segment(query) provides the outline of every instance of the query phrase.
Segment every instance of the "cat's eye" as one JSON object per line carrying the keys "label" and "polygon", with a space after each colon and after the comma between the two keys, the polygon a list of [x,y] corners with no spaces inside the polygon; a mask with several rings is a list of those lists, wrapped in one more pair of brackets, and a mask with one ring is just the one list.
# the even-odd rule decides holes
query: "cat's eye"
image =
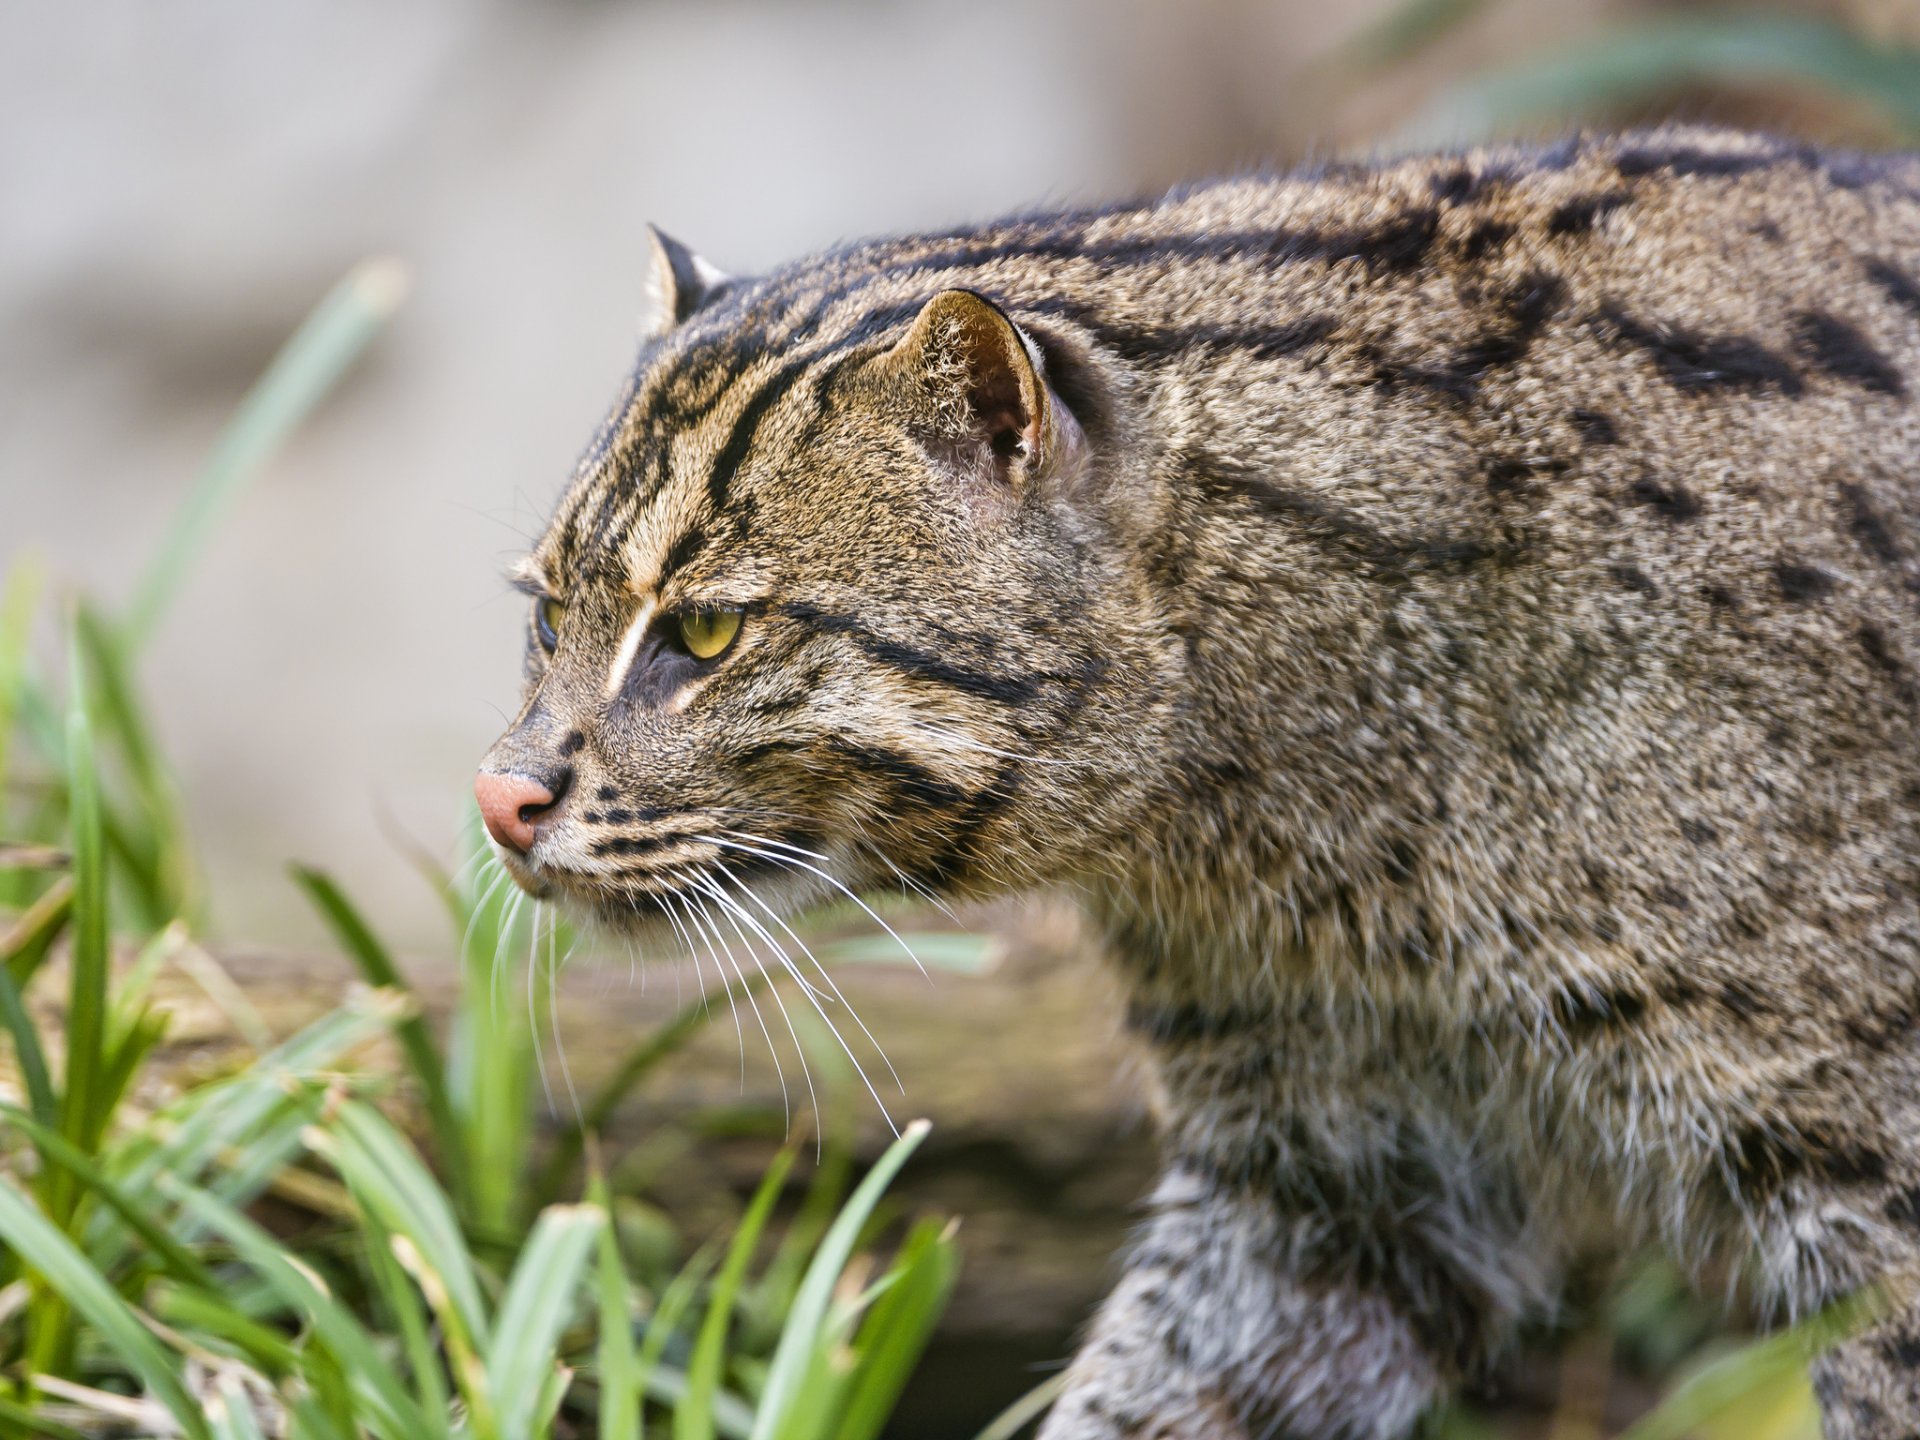
{"label": "cat's eye", "polygon": [[672,623],[676,626],[679,645],[686,653],[700,660],[714,660],[727,650],[739,633],[742,621],[742,612],[737,609],[710,609],[691,610],[678,616]]}
{"label": "cat's eye", "polygon": [[551,653],[557,646],[558,632],[566,612],[565,604],[550,596],[542,596],[535,603],[535,627],[542,646]]}

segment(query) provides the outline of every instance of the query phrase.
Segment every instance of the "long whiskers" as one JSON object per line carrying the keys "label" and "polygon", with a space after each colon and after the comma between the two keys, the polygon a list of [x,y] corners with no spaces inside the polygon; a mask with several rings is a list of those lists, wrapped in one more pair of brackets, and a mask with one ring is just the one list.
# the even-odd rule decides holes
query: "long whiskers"
{"label": "long whiskers", "polygon": [[[918,956],[894,928],[851,889],[825,869],[803,860],[759,847],[765,845],[803,854],[818,854],[740,831],[729,832],[759,844],[745,844],[711,836],[697,837],[721,847],[745,852],[810,873],[830,884],[859,908],[886,932],[926,977],[928,972]],[[823,862],[828,857],[817,855]]]}
{"label": "long whiskers", "polygon": [[[800,1062],[809,1097],[809,1103],[815,1115],[819,1115],[819,1102],[805,1048],[777,986],[769,985],[768,990],[781,1014]],[[709,932],[718,935],[718,929],[703,897],[699,894],[683,895],[683,900],[688,906],[689,918],[692,918],[692,906],[697,905]],[[736,921],[723,910],[730,926],[738,936],[759,973],[765,974],[764,963],[757,954]],[[784,1075],[779,1069],[777,1049],[775,1051],[776,1069],[780,1076],[784,1100],[787,1093]],[[820,1144],[820,1131],[816,1126],[816,1149]],[[700,877],[691,877],[697,886],[700,882]],[[767,1037],[770,1049],[773,1045],[770,1033]],[[788,1109],[788,1126],[791,1127],[791,1113]],[[726,946],[727,954],[732,955],[731,946]],[[739,974],[737,959],[734,966]],[[741,978],[744,985],[745,976],[742,972]]]}
{"label": "long whiskers", "polygon": [[716,868],[796,945],[817,970],[835,999],[845,1009],[886,1065],[897,1087],[904,1097],[904,1085],[884,1050],[823,965],[806,944],[787,924],[742,878],[723,862],[715,861]]}
{"label": "long whiskers", "polygon": [[[743,923],[766,943],[769,948],[781,961],[788,974],[798,976],[798,967],[777,940],[744,908],[710,877],[697,875],[692,877],[694,883],[733,919]],[[809,986],[805,991],[817,1014],[832,1034],[891,1129],[898,1135],[898,1126],[853,1049],[827,1012],[819,991]]]}

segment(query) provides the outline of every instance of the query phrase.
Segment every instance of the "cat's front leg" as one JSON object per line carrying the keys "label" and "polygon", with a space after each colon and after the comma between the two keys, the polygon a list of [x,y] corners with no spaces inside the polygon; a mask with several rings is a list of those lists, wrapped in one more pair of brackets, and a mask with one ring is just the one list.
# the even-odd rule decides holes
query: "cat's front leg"
{"label": "cat's front leg", "polygon": [[1153,1214],[1069,1372],[1068,1387],[1039,1434],[1045,1440],[1399,1440],[1443,1391],[1447,1376],[1414,1325],[1386,1295],[1322,1268],[1318,1228],[1312,1216],[1287,1217],[1255,1193],[1229,1188],[1177,1168],[1165,1177],[1152,1201]]}

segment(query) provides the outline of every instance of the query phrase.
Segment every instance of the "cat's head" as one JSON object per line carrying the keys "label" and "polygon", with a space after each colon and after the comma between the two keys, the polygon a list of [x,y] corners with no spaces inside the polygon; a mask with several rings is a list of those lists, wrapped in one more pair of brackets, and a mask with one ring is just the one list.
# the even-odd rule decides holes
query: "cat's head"
{"label": "cat's head", "polygon": [[736,283],[662,238],[657,259],[664,322],[547,531],[516,577],[528,596],[526,680],[520,714],[484,760],[476,791],[502,858],[521,885],[615,926],[647,922],[671,895],[754,914],[758,901],[785,912],[834,892],[899,886],[943,894],[982,893],[1088,867],[1144,786],[1153,724],[1170,702],[1143,588],[1123,564],[1105,461],[1061,396],[1040,347],[987,296],[888,276],[884,266],[827,265]]}

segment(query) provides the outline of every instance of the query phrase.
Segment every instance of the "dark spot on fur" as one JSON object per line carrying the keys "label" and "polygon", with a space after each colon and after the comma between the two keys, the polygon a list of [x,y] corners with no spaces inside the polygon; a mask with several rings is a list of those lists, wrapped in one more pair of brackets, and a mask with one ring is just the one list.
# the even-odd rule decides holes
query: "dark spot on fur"
{"label": "dark spot on fur", "polygon": [[1868,258],[1863,263],[1864,270],[1870,280],[1882,289],[1894,303],[1920,317],[1920,280],[1887,260],[1879,258]]}
{"label": "dark spot on fur", "polygon": [[1768,154],[1736,153],[1715,153],[1692,147],[1681,146],[1669,148],[1647,148],[1625,151],[1616,159],[1616,170],[1624,176],[1635,177],[1666,170],[1677,176],[1737,176],[1776,164],[1776,157]]}
{"label": "dark spot on fur", "polygon": [[1778,225],[1769,220],[1764,220],[1749,226],[1749,233],[1773,243],[1779,243],[1784,239],[1783,234]]}
{"label": "dark spot on fur", "polygon": [[1883,1212],[1888,1219],[1920,1232],[1920,1185],[1900,1190],[1886,1202]]}
{"label": "dark spot on fur", "polygon": [[1647,996],[1624,987],[1592,991],[1570,986],[1557,992],[1551,1001],[1555,1017],[1564,1031],[1574,1035],[1620,1026],[1632,1025],[1644,1015],[1648,1007]]}
{"label": "dark spot on fur", "polygon": [[1604,413],[1588,409],[1575,409],[1570,414],[1570,418],[1582,437],[1588,444],[1598,446],[1609,446],[1619,443],[1619,433],[1614,421]]}
{"label": "dark spot on fur", "polygon": [[1558,278],[1536,271],[1525,276],[1496,303],[1503,314],[1503,324],[1468,340],[1440,366],[1408,362],[1389,369],[1391,378],[1422,386],[1462,402],[1470,399],[1488,373],[1520,362],[1564,298],[1565,286]]}
{"label": "dark spot on fur", "polygon": [[1685,392],[1712,389],[1776,389],[1786,396],[1799,396],[1804,388],[1801,378],[1785,360],[1749,337],[1734,335],[1707,336],[1666,324],[1638,320],[1611,303],[1602,309],[1602,317],[1621,338],[1647,352],[1670,383]]}
{"label": "dark spot on fur", "polygon": [[618,798],[618,791],[613,785],[603,785],[597,792],[597,798],[603,802],[609,802]]}
{"label": "dark spot on fur", "polygon": [[584,734],[577,729],[568,733],[564,739],[560,748],[561,755],[570,757],[584,748],[585,742]]}
{"label": "dark spot on fur", "polygon": [[1476,261],[1482,258],[1489,252],[1505,244],[1515,234],[1515,227],[1510,223],[1491,219],[1481,221],[1461,241],[1461,251],[1463,258],[1469,261]]}
{"label": "dark spot on fur", "polygon": [[1815,151],[1808,149],[1802,152],[1802,158],[1820,170],[1833,184],[1843,189],[1857,189],[1887,178],[1893,173],[1891,159],[1887,155],[1847,151]]}
{"label": "dark spot on fur", "polygon": [[1333,261],[1349,258],[1358,259],[1370,269],[1383,272],[1404,272],[1422,265],[1437,230],[1439,212],[1429,207],[1408,212],[1372,231],[1359,234],[1334,234],[1323,238],[1321,258]]}
{"label": "dark spot on fur", "polygon": [[1868,659],[1881,669],[1897,675],[1902,669],[1900,661],[1891,651],[1884,631],[1877,625],[1869,621],[1861,624],[1857,632],[1857,637]]}
{"label": "dark spot on fur", "polygon": [[1419,851],[1405,838],[1396,838],[1388,845],[1385,866],[1386,877],[1397,883],[1404,883],[1412,878],[1418,863]]}
{"label": "dark spot on fur", "polygon": [[1677,824],[1683,836],[1689,841],[1697,845],[1711,844],[1718,839],[1718,831],[1713,825],[1706,821],[1684,816]]}
{"label": "dark spot on fur", "polygon": [[1710,582],[1702,587],[1702,594],[1712,608],[1736,612],[1741,606],[1736,594],[1724,584]]}
{"label": "dark spot on fur", "polygon": [[1904,382],[1898,370],[1857,328],[1823,311],[1802,311],[1793,316],[1796,346],[1802,357],[1834,377],[1879,393],[1896,396],[1904,393]]}
{"label": "dark spot on fur", "polygon": [[1491,461],[1485,468],[1485,482],[1489,491],[1496,494],[1508,494],[1521,492],[1526,488],[1524,483],[1532,468],[1523,462],[1508,459]]}
{"label": "dark spot on fur", "polygon": [[1633,197],[1629,191],[1617,190],[1577,197],[1563,203],[1554,210],[1548,222],[1548,234],[1556,236],[1584,234],[1592,230],[1600,219],[1612,211],[1631,203]]}
{"label": "dark spot on fur", "polygon": [[1849,527],[1854,537],[1868,553],[1881,562],[1891,564],[1899,562],[1903,557],[1902,548],[1886,518],[1873,504],[1863,487],[1851,482],[1841,482],[1837,488],[1849,511]]}
{"label": "dark spot on fur", "polygon": [[1855,1140],[1837,1137],[1819,1125],[1771,1127],[1757,1121],[1737,1129],[1722,1149],[1742,1188],[1767,1192],[1810,1173],[1842,1185],[1884,1181],[1888,1164],[1883,1154]]}
{"label": "dark spot on fur", "polygon": [[1771,1008],[1757,990],[1744,981],[1732,980],[1720,985],[1715,993],[1717,1000],[1724,1009],[1738,1018],[1749,1020],[1770,1012]]}
{"label": "dark spot on fur", "polygon": [[1654,581],[1639,567],[1629,564],[1622,563],[1609,566],[1609,573],[1615,581],[1628,590],[1652,596],[1658,594],[1658,588]]}
{"label": "dark spot on fur", "polygon": [[1194,1042],[1216,1040],[1258,1028],[1265,1018],[1230,1006],[1211,1007],[1200,1005],[1160,1006],[1136,1001],[1129,1006],[1126,1017],[1126,1028],[1158,1043],[1183,1045]]}
{"label": "dark spot on fur", "polygon": [[1789,561],[1779,561],[1773,567],[1775,579],[1783,598],[1791,602],[1802,603],[1825,597],[1835,589],[1838,579],[1829,572],[1818,567]]}
{"label": "dark spot on fur", "polygon": [[1892,680],[1896,694],[1903,703],[1911,705],[1920,697],[1920,687],[1916,687],[1905,663],[1893,649],[1884,630],[1872,621],[1863,621],[1856,632],[1857,638],[1869,662]]}
{"label": "dark spot on fur", "polygon": [[1648,476],[1643,476],[1632,484],[1628,493],[1633,502],[1652,509],[1666,520],[1676,522],[1694,519],[1701,513],[1701,503],[1691,492],[1678,482],[1668,485]]}
{"label": "dark spot on fur", "polygon": [[1453,204],[1465,203],[1476,195],[1479,183],[1478,176],[1468,167],[1463,165],[1451,170],[1431,177],[1429,183],[1434,199]]}
{"label": "dark spot on fur", "polygon": [[1920,1336],[1910,1332],[1892,1336],[1881,1345],[1881,1353],[1888,1362],[1902,1371],[1920,1370]]}
{"label": "dark spot on fur", "polygon": [[1651,898],[1658,904],[1672,908],[1685,910],[1691,908],[1690,898],[1675,886],[1663,883],[1655,887],[1651,893]]}

